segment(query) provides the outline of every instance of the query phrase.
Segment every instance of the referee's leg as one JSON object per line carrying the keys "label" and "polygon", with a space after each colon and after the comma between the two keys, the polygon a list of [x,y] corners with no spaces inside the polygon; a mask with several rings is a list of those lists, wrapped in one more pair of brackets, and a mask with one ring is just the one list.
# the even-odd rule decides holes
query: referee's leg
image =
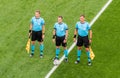
{"label": "referee's leg", "polygon": [[83,38],[80,36],[78,36],[77,43],[77,61],[80,61],[81,51],[83,44]]}
{"label": "referee's leg", "polygon": [[83,41],[82,37],[78,36],[77,41],[77,61],[76,59],[75,64],[78,64],[80,62],[81,50],[83,45]]}
{"label": "referee's leg", "polygon": [[62,45],[64,49],[65,61],[66,62],[68,62],[68,53],[67,44],[67,40],[66,42],[65,37],[62,41]]}
{"label": "referee's leg", "polygon": [[39,43],[40,54],[40,58],[44,57],[43,56],[43,54],[44,46],[42,36],[42,31],[38,31],[37,35],[37,39]]}
{"label": "referee's leg", "polygon": [[68,62],[68,50],[66,46],[64,46],[64,52],[65,58],[65,62]]}
{"label": "referee's leg", "polygon": [[56,39],[56,49],[55,54],[56,54],[55,58],[58,59],[59,59],[60,50],[61,40],[60,42],[60,37],[57,37],[57,35],[55,41]]}
{"label": "referee's leg", "polygon": [[36,32],[32,31],[32,35],[31,42],[31,52],[30,57],[32,57],[34,55],[35,47],[36,36]]}
{"label": "referee's leg", "polygon": [[88,59],[88,65],[91,65],[91,60],[90,55],[89,44],[89,40],[87,35],[84,39],[84,44],[86,51],[86,52]]}

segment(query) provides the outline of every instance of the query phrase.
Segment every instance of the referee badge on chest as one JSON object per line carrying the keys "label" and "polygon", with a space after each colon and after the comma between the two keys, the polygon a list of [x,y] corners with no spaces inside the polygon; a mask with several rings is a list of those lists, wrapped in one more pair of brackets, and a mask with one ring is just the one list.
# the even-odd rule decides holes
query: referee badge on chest
{"label": "referee badge on chest", "polygon": [[65,28],[61,28],[61,31],[65,30],[63,29]]}
{"label": "referee badge on chest", "polygon": [[86,27],[83,27],[83,30],[86,30]]}
{"label": "referee badge on chest", "polygon": [[40,25],[40,22],[38,22],[38,25]]}
{"label": "referee badge on chest", "polygon": [[39,26],[40,24],[40,20],[38,19],[36,19],[36,22]]}

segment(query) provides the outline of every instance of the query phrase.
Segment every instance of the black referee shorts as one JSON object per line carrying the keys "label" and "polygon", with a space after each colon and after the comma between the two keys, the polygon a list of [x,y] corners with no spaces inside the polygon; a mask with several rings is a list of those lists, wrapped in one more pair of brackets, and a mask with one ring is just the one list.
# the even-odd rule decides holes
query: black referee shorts
{"label": "black referee shorts", "polygon": [[42,31],[32,31],[32,38],[31,39],[32,41],[36,41],[36,40],[40,42],[42,42],[43,41],[42,36]]}
{"label": "black referee shorts", "polygon": [[86,36],[82,37],[78,35],[77,42],[77,46],[83,46],[84,44],[85,48],[89,48],[89,41],[88,36]]}
{"label": "black referee shorts", "polygon": [[60,46],[62,44],[63,47],[66,47],[67,45],[67,41],[65,44],[64,42],[65,36],[60,37],[56,36],[56,46]]}

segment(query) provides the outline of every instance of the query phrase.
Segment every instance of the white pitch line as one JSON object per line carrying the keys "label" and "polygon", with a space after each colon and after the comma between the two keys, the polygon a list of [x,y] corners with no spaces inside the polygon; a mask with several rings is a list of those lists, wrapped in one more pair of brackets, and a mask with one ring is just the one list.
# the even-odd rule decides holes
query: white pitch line
{"label": "white pitch line", "polygon": [[[108,1],[102,8],[94,18],[90,23],[90,26],[92,26],[95,22],[105,10],[109,5],[112,1],[113,0],[108,0]],[[48,73],[45,77],[45,78],[49,78],[52,74],[57,68],[58,66],[59,68],[59,66],[64,59],[66,57],[63,55],[60,60],[59,63],[60,61],[59,65],[55,66],[53,66],[53,67]],[[75,47],[76,43],[75,41],[70,47],[68,50],[68,54],[69,54],[71,50]]]}
{"label": "white pitch line", "polygon": [[113,0],[108,0],[108,1],[98,13],[91,22],[90,25],[91,27],[99,17],[105,10],[109,5],[112,1]]}

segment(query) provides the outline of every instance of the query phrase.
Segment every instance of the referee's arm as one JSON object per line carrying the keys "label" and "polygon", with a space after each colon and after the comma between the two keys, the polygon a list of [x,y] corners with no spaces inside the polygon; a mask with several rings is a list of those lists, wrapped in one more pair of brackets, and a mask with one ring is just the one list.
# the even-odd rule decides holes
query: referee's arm
{"label": "referee's arm", "polygon": [[30,38],[32,31],[32,24],[31,22],[29,29],[29,38]]}
{"label": "referee's arm", "polygon": [[78,31],[77,27],[74,32],[74,35],[77,35]]}
{"label": "referee's arm", "polygon": [[45,25],[43,25],[42,28],[42,35],[46,34],[45,33]]}
{"label": "referee's arm", "polygon": [[68,29],[66,31],[65,38],[67,41],[68,35]]}
{"label": "referee's arm", "polygon": [[92,30],[90,29],[89,31],[90,35],[89,37],[91,41],[92,39]]}
{"label": "referee's arm", "polygon": [[73,39],[74,37],[73,41],[76,42],[76,37],[78,33],[78,29],[76,28],[74,32],[74,36]]}
{"label": "referee's arm", "polygon": [[54,28],[53,33],[54,37],[56,34],[56,30]]}
{"label": "referee's arm", "polygon": [[32,30],[32,24],[31,22],[29,29],[30,30]]}
{"label": "referee's arm", "polygon": [[89,33],[90,33],[89,38],[89,43],[93,42],[92,41],[92,30],[90,28]]}
{"label": "referee's arm", "polygon": [[52,37],[53,44],[55,42],[56,32],[55,28],[53,31],[53,39]]}

